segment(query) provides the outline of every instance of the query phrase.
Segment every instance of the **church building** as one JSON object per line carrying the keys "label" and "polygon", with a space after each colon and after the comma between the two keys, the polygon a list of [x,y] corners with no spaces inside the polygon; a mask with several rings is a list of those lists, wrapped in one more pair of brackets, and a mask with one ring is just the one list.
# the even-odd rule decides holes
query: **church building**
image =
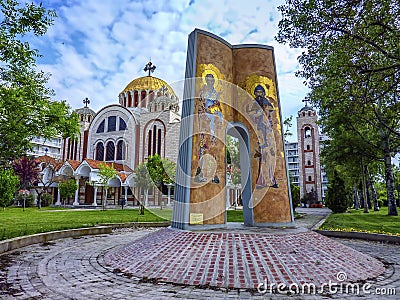
{"label": "church building", "polygon": [[[95,112],[89,108],[90,101],[87,97],[83,102],[85,106],[75,111],[79,116],[81,130],[78,139],[65,139],[63,145],[63,162],[61,167],[47,166],[56,168],[56,175],[75,178],[79,186],[74,198],[66,204],[81,205],[99,205],[105,193],[109,204],[118,204],[119,199],[125,199],[129,205],[137,205],[138,201],[134,195],[134,175],[133,171],[138,164],[145,162],[148,157],[157,154],[174,162],[177,162],[180,125],[179,100],[173,89],[163,80],[151,75],[156,67],[149,61],[144,70],[149,72],[147,76],[137,78],[128,83],[118,96],[118,103],[108,105]],[[99,165],[103,162],[113,167],[118,173],[118,177],[109,183],[110,188],[108,191],[101,186],[95,185],[98,180]],[[62,204],[55,182],[54,189],[56,204]],[[150,204],[158,205],[156,198],[150,194]]]}

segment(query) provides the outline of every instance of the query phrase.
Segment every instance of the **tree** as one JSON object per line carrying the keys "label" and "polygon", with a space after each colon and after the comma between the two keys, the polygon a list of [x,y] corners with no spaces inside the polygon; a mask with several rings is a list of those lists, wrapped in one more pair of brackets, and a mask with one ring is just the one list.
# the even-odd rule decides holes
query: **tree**
{"label": "tree", "polygon": [[118,176],[118,172],[114,169],[113,164],[111,166],[105,163],[101,163],[99,166],[99,171],[98,175],[101,179],[97,182],[105,188],[106,192],[103,198],[102,205],[103,210],[105,210],[109,185],[109,181],[117,177]]}
{"label": "tree", "polygon": [[[150,175],[147,169],[146,163],[139,163],[141,164],[137,165],[134,171],[135,175],[134,186],[138,188],[139,188],[139,200],[140,206],[139,210],[141,215],[144,215],[144,210],[147,205],[148,207],[148,190],[153,187],[153,183],[151,179]],[[145,199],[144,204],[141,198],[143,192],[144,190],[145,195]]]}
{"label": "tree", "polygon": [[56,169],[62,166],[63,162],[46,155],[35,159],[38,164],[39,172],[37,180],[31,187],[36,191],[37,197],[37,206],[39,209],[41,208],[42,196],[50,186],[59,181],[60,177],[55,175]]}
{"label": "tree", "polygon": [[17,189],[19,183],[19,179],[18,176],[14,175],[13,171],[10,169],[7,170],[3,168],[0,168],[0,204],[3,208],[3,210],[10,204],[13,198],[14,194]]}
{"label": "tree", "polygon": [[[302,68],[297,74],[305,79],[311,91],[307,96],[308,100],[319,109],[320,121],[324,130],[332,140],[339,139],[343,142],[345,134],[359,138],[360,143],[350,144],[365,155],[367,151],[376,155],[375,159],[384,163],[387,194],[389,205],[389,215],[398,215],[394,196],[393,177],[390,155],[400,147],[400,103],[398,98],[400,87],[400,25],[398,21],[400,6],[397,0],[345,1],[329,1],[293,0],[280,7],[283,17],[279,24],[278,41],[294,47],[306,48],[298,60]],[[364,151],[361,145],[367,145]]]}
{"label": "tree", "polygon": [[[157,153],[153,156],[149,156],[147,161],[146,166],[153,184],[157,187],[159,197],[160,199],[160,192],[162,195],[162,188],[163,184],[175,182],[176,165],[168,159],[162,159]],[[162,208],[162,201],[159,199],[160,207]]]}
{"label": "tree", "polygon": [[350,204],[348,191],[347,193],[344,182],[340,177],[337,171],[334,171],[333,177],[328,187],[326,197],[326,203],[327,207],[331,209],[335,213],[342,213],[346,211]]}
{"label": "tree", "polygon": [[65,199],[66,200],[74,195],[76,190],[78,189],[78,185],[74,179],[70,179],[68,180],[62,181],[58,183],[58,187],[60,194],[61,199],[63,199],[64,201],[64,206],[65,204]]}
{"label": "tree", "polygon": [[52,25],[56,15],[54,11],[45,9],[41,4],[27,3],[22,8],[17,0],[0,0],[0,21],[0,59],[1,63],[0,76],[0,165],[5,166],[15,159],[21,157],[31,147],[30,142],[34,136],[41,136],[48,138],[60,134],[64,137],[74,137],[79,131],[78,117],[64,101],[59,102],[49,99],[55,93],[46,87],[49,75],[36,70],[36,59],[39,55],[38,51],[30,47],[26,37],[37,38],[45,34],[48,27]]}
{"label": "tree", "polygon": [[[33,187],[34,183],[38,181],[39,177],[39,173],[38,162],[33,158],[29,158],[25,156],[20,159],[13,162],[13,168],[14,172],[19,178],[21,187],[25,191],[28,188]],[[26,194],[24,191],[23,205],[23,211],[25,208],[26,198]]]}

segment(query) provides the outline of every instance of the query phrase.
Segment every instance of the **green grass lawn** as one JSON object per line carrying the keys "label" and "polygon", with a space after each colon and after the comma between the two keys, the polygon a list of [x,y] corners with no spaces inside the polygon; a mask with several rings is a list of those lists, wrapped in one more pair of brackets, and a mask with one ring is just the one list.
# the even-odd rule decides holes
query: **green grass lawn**
{"label": "green grass lawn", "polygon": [[0,211],[0,240],[8,239],[14,237],[52,231],[95,226],[96,224],[111,223],[138,222],[144,222],[171,221],[172,209],[156,209],[146,210],[144,215],[139,215],[137,209],[99,210],[84,210],[52,208],[44,208],[40,209],[34,208],[27,208],[23,211],[19,208],[10,207]]}
{"label": "green grass lawn", "polygon": [[352,209],[345,213],[337,214],[331,214],[321,227],[320,229],[326,230],[349,231],[355,231],[375,233],[379,233],[396,235],[400,235],[400,216],[388,216],[388,207],[381,207],[380,212],[375,212],[371,209],[369,213],[363,213],[363,209],[357,210]]}
{"label": "green grass lawn", "polygon": [[[98,224],[123,223],[130,222],[157,222],[170,221],[172,217],[172,209],[166,209],[161,210],[157,208],[146,210],[144,215],[138,215],[138,209],[109,209],[104,211],[99,209],[95,210],[83,210],[45,207],[41,209],[33,208],[26,208],[24,212],[22,208],[10,207],[0,211],[0,240],[3,240],[15,237],[45,232],[86,227],[92,227]],[[243,222],[243,212],[240,210],[231,210],[227,213],[229,222]]]}

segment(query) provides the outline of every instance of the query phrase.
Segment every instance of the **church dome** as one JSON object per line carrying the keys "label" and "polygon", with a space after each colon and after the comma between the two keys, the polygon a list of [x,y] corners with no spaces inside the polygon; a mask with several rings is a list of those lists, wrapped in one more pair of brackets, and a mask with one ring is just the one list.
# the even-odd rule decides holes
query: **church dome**
{"label": "church dome", "polygon": [[140,90],[155,91],[159,90],[164,86],[168,90],[164,93],[167,93],[176,97],[175,93],[171,87],[163,80],[159,78],[152,76],[144,76],[135,79],[130,82],[125,88],[122,92],[123,93],[130,91]]}
{"label": "church dome", "polygon": [[177,112],[179,110],[178,99],[173,89],[162,79],[149,75],[147,76],[140,77],[131,81],[119,95],[119,103],[125,107],[130,108],[139,113],[148,112],[158,112],[166,110],[172,110]]}

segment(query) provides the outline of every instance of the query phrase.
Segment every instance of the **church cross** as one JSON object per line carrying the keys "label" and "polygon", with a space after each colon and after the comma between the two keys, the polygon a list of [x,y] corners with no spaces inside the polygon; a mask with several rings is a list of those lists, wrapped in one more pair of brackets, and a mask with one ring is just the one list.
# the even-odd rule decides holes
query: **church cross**
{"label": "church cross", "polygon": [[311,100],[304,99],[304,100],[301,101],[304,102],[305,102],[305,106],[308,106],[308,103],[307,102]]}
{"label": "church cross", "polygon": [[87,98],[86,97],[83,101],[83,102],[85,105],[85,107],[88,107],[88,104],[90,104],[90,100]]}
{"label": "church cross", "polygon": [[148,75],[149,77],[151,73],[153,73],[156,68],[156,66],[151,63],[153,62],[149,61],[146,65],[144,69],[144,71],[148,71]]}

